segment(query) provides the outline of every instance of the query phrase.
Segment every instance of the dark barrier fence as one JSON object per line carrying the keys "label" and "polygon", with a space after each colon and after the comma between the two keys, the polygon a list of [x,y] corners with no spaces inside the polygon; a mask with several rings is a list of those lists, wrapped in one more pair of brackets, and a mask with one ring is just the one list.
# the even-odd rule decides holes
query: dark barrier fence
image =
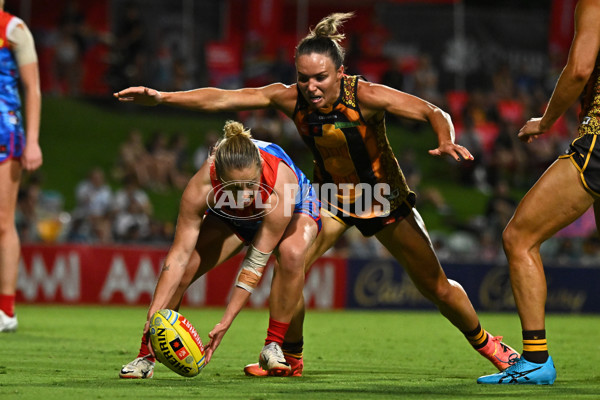
{"label": "dark barrier fence", "polygon": [[[394,260],[348,260],[347,300],[346,308],[399,309],[433,309],[433,305],[418,292],[403,269]],[[546,266],[546,276],[548,289],[547,312],[585,312],[596,313],[600,312],[600,294],[597,289],[600,279],[600,268],[564,267]],[[508,267],[504,265],[444,263],[444,268],[448,277],[459,282],[469,295],[476,310],[495,311],[511,311],[516,310],[509,279]]]}

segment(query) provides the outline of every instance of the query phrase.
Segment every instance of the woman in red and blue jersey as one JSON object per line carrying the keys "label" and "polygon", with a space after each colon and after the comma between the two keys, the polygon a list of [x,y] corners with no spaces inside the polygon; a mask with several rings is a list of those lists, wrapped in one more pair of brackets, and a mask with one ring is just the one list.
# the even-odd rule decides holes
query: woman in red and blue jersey
{"label": "woman in red and blue jersey", "polygon": [[[507,369],[520,355],[501,341],[502,337],[491,335],[483,328],[468,296],[459,283],[447,277],[435,253],[423,221],[415,207],[416,195],[409,188],[388,140],[385,119],[387,113],[415,121],[428,122],[437,137],[438,146],[428,152],[434,156],[448,155],[457,161],[473,159],[471,152],[454,142],[454,129],[450,116],[438,107],[422,99],[386,86],[365,81],[358,76],[346,75],[343,63],[345,52],[340,43],[345,36],[337,30],[353,13],[335,13],[321,20],[297,46],[295,56],[297,82],[292,85],[274,83],[263,87],[228,90],[210,87],[178,92],[163,92],[143,87],[129,88],[114,94],[121,101],[148,105],[167,104],[207,112],[235,111],[274,108],[293,120],[302,139],[312,151],[315,167],[314,182],[320,184],[320,198],[322,205],[323,229],[307,256],[308,267],[337,241],[345,231],[354,226],[365,236],[375,236],[407,272],[415,285],[465,337],[470,345],[500,370]],[[303,304],[299,304],[297,314],[283,344],[283,350],[289,363],[293,364],[291,376],[300,376],[303,370],[303,347],[302,324],[304,315]],[[244,370],[247,375],[262,376],[269,374],[257,364],[249,364]]]}
{"label": "woman in red and blue jersey", "polygon": [[[305,255],[320,231],[321,223],[319,212],[320,204],[310,182],[280,147],[274,144],[251,139],[250,132],[239,122],[229,121],[224,128],[225,136],[216,146],[211,156],[191,179],[182,196],[174,241],[165,260],[148,313],[148,320],[157,311],[164,308],[177,310],[186,290],[195,280],[237,253],[247,244],[248,248],[239,272],[233,294],[222,319],[209,335],[211,341],[207,346],[207,362],[260,279],[271,253],[275,254],[277,262],[269,299],[270,315],[267,337],[259,359],[261,366],[274,375],[288,375],[292,369],[282,354],[281,345],[301,296],[304,282]],[[153,374],[154,360],[145,335],[137,358],[122,368],[120,374],[121,378],[150,378]]]}
{"label": "woman in red and blue jersey", "polygon": [[[38,64],[33,37],[24,22],[19,18],[4,11],[4,0],[0,0],[0,182],[2,186],[0,193],[0,332],[11,332],[17,329],[17,320],[14,308],[20,252],[20,242],[15,225],[14,218],[22,170],[33,171],[42,165],[42,153],[38,142],[40,119],[41,101]],[[24,95],[24,113],[22,107],[20,89]]]}

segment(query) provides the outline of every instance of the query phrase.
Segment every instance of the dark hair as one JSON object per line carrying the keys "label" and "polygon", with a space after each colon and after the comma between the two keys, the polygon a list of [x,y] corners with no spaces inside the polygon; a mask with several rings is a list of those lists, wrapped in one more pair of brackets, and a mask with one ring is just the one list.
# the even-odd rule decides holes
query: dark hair
{"label": "dark hair", "polygon": [[302,55],[307,55],[313,53],[324,54],[330,57],[333,61],[336,69],[340,68],[343,64],[345,55],[345,51],[340,43],[346,36],[337,30],[346,20],[354,16],[353,12],[348,13],[334,13],[324,18],[317,24],[315,28],[310,30],[309,34],[301,40],[296,49],[295,57],[297,58]]}
{"label": "dark hair", "polygon": [[227,121],[223,129],[224,135],[215,146],[213,153],[214,157],[215,168],[218,176],[223,176],[225,172],[231,169],[242,169],[250,167],[254,165],[262,169],[262,163],[259,149],[251,140],[252,137],[249,129],[245,129],[243,125],[238,121]]}

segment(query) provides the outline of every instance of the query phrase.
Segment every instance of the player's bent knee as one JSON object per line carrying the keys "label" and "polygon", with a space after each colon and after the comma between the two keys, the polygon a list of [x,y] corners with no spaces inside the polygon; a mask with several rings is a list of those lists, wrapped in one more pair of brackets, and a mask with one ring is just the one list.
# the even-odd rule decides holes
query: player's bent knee
{"label": "player's bent knee", "polygon": [[519,251],[520,248],[524,248],[527,242],[526,237],[522,234],[510,223],[504,230],[502,234],[502,242],[503,246],[507,253],[513,253]]}
{"label": "player's bent knee", "polygon": [[279,259],[278,266],[279,270],[283,272],[296,273],[304,273],[304,268],[306,256],[306,251],[297,247],[293,246],[287,246],[287,247],[279,249]]}

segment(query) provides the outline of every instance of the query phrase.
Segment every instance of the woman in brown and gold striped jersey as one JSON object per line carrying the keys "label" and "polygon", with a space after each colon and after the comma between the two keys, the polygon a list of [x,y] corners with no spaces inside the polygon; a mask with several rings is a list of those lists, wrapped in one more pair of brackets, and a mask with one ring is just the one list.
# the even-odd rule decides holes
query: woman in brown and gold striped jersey
{"label": "woman in brown and gold striped jersey", "polygon": [[[421,99],[385,86],[368,82],[344,73],[344,50],[339,43],[344,37],[338,30],[342,23],[353,15],[336,13],[324,18],[296,47],[297,83],[290,86],[278,83],[259,88],[245,88],[237,90],[223,90],[215,88],[203,88],[182,92],[162,92],[144,87],[129,88],[114,94],[121,101],[149,105],[166,104],[209,112],[273,108],[282,112],[294,121],[300,134],[313,153],[315,164],[314,182],[320,186],[322,206],[323,229],[306,260],[306,270],[352,226],[356,226],[363,235],[376,237],[403,266],[419,290],[436,305],[442,314],[464,334],[471,344],[500,370],[504,370],[518,358],[519,354],[483,329],[468,296],[458,283],[447,278],[434,251],[423,222],[415,208],[415,195],[407,185],[387,139],[384,118],[386,112],[430,124],[438,138],[438,147],[429,151],[434,156],[448,155],[457,161],[473,159],[470,151],[454,142],[454,129],[449,115],[437,107]],[[291,367],[290,376],[302,375],[302,325],[305,308],[300,304],[282,348]],[[251,364],[244,369],[247,375],[267,375],[257,364]],[[217,326],[210,336],[220,334]]]}
{"label": "woman in brown and gold striped jersey", "polygon": [[513,368],[504,372],[479,378],[478,383],[495,384],[515,383],[520,384],[553,384],[557,375],[553,360],[548,351],[545,326],[545,305],[547,294],[546,280],[540,252],[540,245],[560,230],[573,222],[593,206],[597,225],[600,220],[600,146],[598,139],[600,132],[600,3],[596,0],[579,0],[575,10],[575,32],[567,62],[559,78],[543,116],[531,119],[518,131],[518,136],[523,142],[530,143],[542,134],[547,133],[556,121],[581,97],[581,111],[577,137],[571,144],[568,150],[553,163],[523,198],[503,234],[503,242],[508,261],[513,292],[521,321],[523,342],[523,356]]}

